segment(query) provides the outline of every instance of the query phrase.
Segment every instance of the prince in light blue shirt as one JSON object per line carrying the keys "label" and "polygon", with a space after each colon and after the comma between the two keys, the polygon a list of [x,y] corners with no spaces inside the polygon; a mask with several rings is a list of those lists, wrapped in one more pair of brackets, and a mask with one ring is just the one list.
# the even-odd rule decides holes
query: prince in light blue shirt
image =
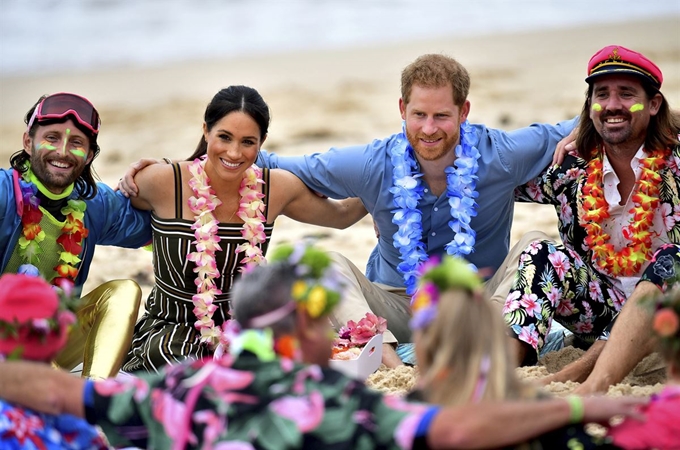
{"label": "prince in light blue shirt", "polygon": [[[404,125],[402,132],[366,145],[331,149],[327,152],[295,157],[282,157],[264,152],[258,161],[259,165],[290,170],[312,189],[333,198],[359,197],[375,221],[379,234],[379,242],[370,255],[365,277],[345,258],[338,256],[353,287],[343,303],[336,311],[335,323],[343,326],[349,319],[359,321],[368,310],[386,318],[389,331],[383,336],[386,344],[409,341],[410,295],[414,292],[418,268],[430,256],[447,253],[463,257],[487,273],[495,273],[508,254],[515,188],[538,176],[550,164],[555,147],[574,128],[575,120],[560,123],[555,126],[538,124],[509,133],[466,122],[471,105],[467,99],[470,81],[467,70],[455,60],[443,55],[423,55],[405,68],[402,74],[400,109]],[[399,363],[391,347],[386,345],[383,360],[389,367]]]}

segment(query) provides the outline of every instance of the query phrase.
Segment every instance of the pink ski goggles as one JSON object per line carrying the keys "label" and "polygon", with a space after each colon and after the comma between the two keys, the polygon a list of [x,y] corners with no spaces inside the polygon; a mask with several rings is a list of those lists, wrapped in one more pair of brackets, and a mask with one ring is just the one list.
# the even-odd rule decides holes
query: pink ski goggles
{"label": "pink ski goggles", "polygon": [[28,124],[29,131],[35,121],[40,122],[53,119],[62,119],[69,115],[73,116],[79,124],[89,130],[96,136],[99,132],[101,121],[98,113],[92,104],[86,98],[70,93],[57,93],[49,96],[42,100],[35,109]]}

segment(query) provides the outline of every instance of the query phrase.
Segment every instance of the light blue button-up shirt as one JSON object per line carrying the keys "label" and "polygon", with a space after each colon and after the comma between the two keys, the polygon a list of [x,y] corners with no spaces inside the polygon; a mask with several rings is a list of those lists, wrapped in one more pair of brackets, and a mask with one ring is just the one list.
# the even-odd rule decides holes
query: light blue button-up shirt
{"label": "light blue button-up shirt", "polygon": [[[509,249],[510,231],[514,208],[514,189],[537,176],[550,164],[556,144],[572,130],[576,123],[575,119],[554,125],[538,124],[510,132],[487,128],[483,125],[472,125],[479,137],[478,149],[480,153],[477,187],[479,194],[477,216],[472,218],[471,225],[476,233],[475,251],[466,258],[480,268],[490,268],[494,273],[507,255]],[[393,196],[389,191],[392,186],[393,167],[389,155],[389,149],[396,144],[398,134],[364,145],[341,148],[332,148],[327,152],[301,156],[282,156],[262,151],[257,164],[267,167],[284,169],[293,173],[312,189],[333,198],[359,197],[377,224],[380,234],[378,243],[370,255],[366,268],[366,275],[369,280],[396,287],[404,287],[403,277],[396,268],[401,261],[398,250],[394,247],[392,237],[398,228],[392,221],[394,207]],[[422,215],[423,242],[429,255],[441,255],[445,253],[444,246],[456,236],[447,223],[451,220],[449,203],[445,193],[438,197],[431,193],[428,186],[424,184],[424,194],[418,205]]]}

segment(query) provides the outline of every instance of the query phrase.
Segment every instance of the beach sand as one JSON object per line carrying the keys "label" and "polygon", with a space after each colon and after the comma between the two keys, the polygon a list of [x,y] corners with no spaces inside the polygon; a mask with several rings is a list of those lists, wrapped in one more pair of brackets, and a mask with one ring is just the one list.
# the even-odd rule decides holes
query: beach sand
{"label": "beach sand", "polygon": [[[326,151],[329,147],[364,143],[399,131],[401,124],[398,108],[400,73],[404,66],[423,53],[444,53],[455,57],[467,67],[472,77],[470,121],[508,130],[538,122],[555,122],[578,115],[584,98],[586,65],[591,55],[606,44],[618,44],[643,52],[658,64],[664,73],[663,91],[672,106],[680,106],[680,16],[650,21],[612,24],[526,33],[466,38],[440,38],[395,45],[271,55],[224,60],[195,61],[152,68],[125,68],[48,76],[0,78],[0,157],[4,161],[21,146],[22,118],[28,108],[44,93],[74,91],[91,99],[102,115],[101,153],[94,165],[103,181],[113,186],[129,164],[143,156],[179,159],[189,157],[200,138],[203,108],[218,90],[231,84],[244,84],[257,88],[271,107],[273,121],[265,148],[285,156]],[[347,230],[338,231],[296,223],[282,216],[275,225],[273,244],[314,235],[323,247],[342,252],[363,269],[376,240],[369,216]],[[102,247],[98,249],[84,292],[109,279],[134,278],[142,287],[146,297],[153,282],[151,256],[147,251]],[[513,242],[527,230],[539,229],[557,238],[555,211],[549,206],[517,205],[512,233]],[[389,385],[375,382],[376,378],[392,378],[392,384],[408,388],[413,381],[413,369],[378,372],[370,381],[383,390]],[[519,370],[524,378],[535,378],[546,372],[543,367]],[[639,393],[631,382],[626,382],[617,392]],[[557,393],[569,392],[573,384],[547,387]],[[643,384],[653,385],[659,378],[643,380]],[[573,357],[573,349],[566,349],[564,358]]]}

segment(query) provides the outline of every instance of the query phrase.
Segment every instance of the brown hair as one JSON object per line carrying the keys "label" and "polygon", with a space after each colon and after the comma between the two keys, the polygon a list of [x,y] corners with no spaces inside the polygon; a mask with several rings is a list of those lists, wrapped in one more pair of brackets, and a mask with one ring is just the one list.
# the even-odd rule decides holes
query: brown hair
{"label": "brown hair", "polygon": [[443,87],[450,84],[453,91],[453,100],[456,105],[460,107],[466,102],[469,91],[470,83],[469,74],[464,66],[451,57],[439,54],[427,54],[419,57],[402,71],[401,80],[401,95],[405,104],[408,104],[412,88],[415,84],[422,87],[433,88]]}
{"label": "brown hair", "polygon": [[[680,144],[678,137],[680,130],[680,113],[671,109],[665,97],[648,83],[643,81],[642,84],[648,100],[654,97],[657,93],[661,95],[662,101],[658,113],[650,119],[644,146],[648,151],[672,148]],[[586,97],[579,121],[579,126],[576,144],[579,155],[588,161],[593,157],[596,150],[602,146],[602,139],[595,128],[590,115],[591,100],[594,87],[591,83],[586,91]]]}
{"label": "brown hair", "polygon": [[[87,136],[90,142],[89,151],[93,152],[93,157],[85,166],[83,171],[74,183],[74,191],[78,192],[79,198],[86,200],[94,198],[97,193],[97,181],[98,177],[92,165],[92,164],[100,152],[100,148],[97,142],[97,135],[81,125],[69,115],[62,118],[46,120],[39,122],[36,119],[28,131],[29,137],[34,138],[38,127],[54,123],[63,123],[72,118],[75,126]],[[23,149],[14,153],[10,158],[10,166],[23,175],[28,169],[30,160],[30,155]],[[43,94],[38,100],[28,111],[24,118],[24,123],[28,124],[37,106],[48,96]]]}

